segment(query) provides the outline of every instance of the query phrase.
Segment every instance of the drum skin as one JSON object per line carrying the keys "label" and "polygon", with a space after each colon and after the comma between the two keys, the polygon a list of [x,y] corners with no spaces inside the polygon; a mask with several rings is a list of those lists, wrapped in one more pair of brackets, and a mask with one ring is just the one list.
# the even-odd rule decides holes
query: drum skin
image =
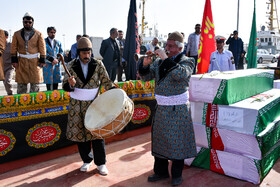
{"label": "drum skin", "polygon": [[96,98],[91,104],[87,110],[85,117],[85,126],[92,134],[97,139],[101,139],[108,138],[117,134],[128,124],[131,119],[133,115],[134,109],[134,105],[133,101],[129,98],[124,90],[120,89],[113,89],[107,91]]}

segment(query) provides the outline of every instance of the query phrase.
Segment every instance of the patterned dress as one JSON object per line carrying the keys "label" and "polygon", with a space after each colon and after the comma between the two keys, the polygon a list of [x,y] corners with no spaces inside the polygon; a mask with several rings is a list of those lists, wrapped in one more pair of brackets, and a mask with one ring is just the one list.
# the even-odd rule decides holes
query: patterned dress
{"label": "patterned dress", "polygon": [[[69,62],[67,66],[70,73],[75,78],[76,82],[75,88],[86,89],[93,89],[97,88],[101,85],[103,85],[107,91],[112,86],[112,82],[110,80],[106,70],[102,62],[99,60],[92,59],[89,63],[88,68],[88,74],[85,79],[79,60],[75,59]],[[93,101],[83,101],[74,99],[70,97],[69,105],[68,120],[66,135],[67,139],[77,142],[85,142],[90,141],[96,139],[96,137],[93,137],[91,133],[85,128],[84,124],[84,120],[86,112],[89,106]],[[74,91],[74,89],[70,88],[68,81],[68,76],[66,73],[63,83],[63,89],[66,91]]]}
{"label": "patterned dress", "polygon": [[[189,103],[181,105],[158,105],[155,116],[152,128],[152,155],[161,158],[172,160],[179,160],[196,156],[196,148],[195,139]],[[156,83],[155,88],[155,94],[163,96],[172,96],[181,94],[186,92],[188,89],[190,77],[193,71],[194,66],[194,62],[192,58],[188,58],[184,55],[180,54],[173,60],[169,58],[163,61],[158,59],[151,65],[146,68],[143,67],[143,62],[139,64],[139,72],[142,80],[147,81],[154,79]]]}
{"label": "patterned dress", "polygon": [[44,83],[49,84],[57,83],[61,83],[61,70],[60,63],[57,64],[53,66],[51,62],[55,59],[53,58],[57,58],[57,54],[60,53],[62,54],[63,52],[60,42],[54,39],[54,45],[53,49],[52,46],[48,38],[45,38],[47,53],[47,57],[46,65],[43,67]]}

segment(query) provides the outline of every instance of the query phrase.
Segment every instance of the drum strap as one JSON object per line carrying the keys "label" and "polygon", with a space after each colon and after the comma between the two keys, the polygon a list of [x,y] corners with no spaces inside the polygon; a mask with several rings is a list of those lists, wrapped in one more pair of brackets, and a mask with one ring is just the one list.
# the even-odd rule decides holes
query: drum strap
{"label": "drum strap", "polygon": [[187,90],[186,92],[178,95],[167,96],[155,95],[156,101],[157,99],[157,104],[160,105],[181,105],[185,104],[189,102],[189,93]]}
{"label": "drum strap", "polygon": [[94,100],[97,94],[98,94],[98,90],[99,90],[98,88],[92,89],[85,89],[75,88],[74,92],[70,92],[70,97],[77,100],[86,101]]}

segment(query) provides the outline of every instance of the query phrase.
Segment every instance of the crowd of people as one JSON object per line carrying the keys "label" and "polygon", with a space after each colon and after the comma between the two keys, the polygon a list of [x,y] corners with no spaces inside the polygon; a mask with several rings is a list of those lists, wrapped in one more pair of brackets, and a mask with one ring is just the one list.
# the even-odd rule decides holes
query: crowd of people
{"label": "crowd of people", "polygon": [[[40,83],[45,82],[47,90],[56,90],[62,78],[60,61],[57,57],[58,53],[64,54],[64,58],[65,62],[69,62],[74,59],[78,58],[77,49],[77,43],[81,37],[88,37],[88,35],[83,35],[77,34],[76,41],[71,47],[70,51],[65,52],[62,48],[61,42],[55,39],[56,31],[56,27],[47,27],[47,38],[43,38],[43,34],[39,31],[33,28],[34,23],[34,19],[30,13],[26,13],[23,18],[23,28],[13,34],[12,43],[7,40],[9,33],[6,31],[1,31],[1,51],[0,55],[3,54],[3,63],[0,63],[0,78],[3,82],[8,95],[16,94],[13,90],[11,81],[14,76],[17,84],[17,94],[27,93],[27,85],[30,84],[30,92],[36,92],[40,91]],[[128,73],[127,66],[128,62],[123,57],[124,46],[125,46],[124,32],[115,28],[111,28],[109,38],[103,40],[99,51],[103,59],[102,61],[107,71],[110,78],[113,83],[117,78],[117,82],[128,81],[126,78]],[[223,59],[219,57],[225,54],[229,55],[229,51],[233,55],[233,60],[230,61],[236,65],[227,68],[228,70],[237,69],[243,69],[243,60],[245,53],[242,39],[238,37],[238,31],[234,31],[229,37],[225,44],[229,44],[229,50],[224,50],[223,44],[218,53],[211,55],[209,72],[213,67],[219,70],[223,70],[224,63],[219,61]],[[201,24],[195,24],[195,32],[190,34],[184,43],[183,54],[188,57],[193,57],[195,64],[192,74],[196,74],[197,68],[198,50],[201,28]],[[159,45],[159,39],[155,36],[150,43],[143,44],[143,38],[139,34],[140,54],[146,54],[147,51],[155,51],[162,48]],[[225,39],[217,41],[217,50],[219,43]],[[183,39],[185,36],[182,31]],[[93,53],[90,54],[94,57]]]}
{"label": "crowd of people", "polygon": [[[56,27],[47,27],[48,38],[44,38],[41,32],[33,28],[34,18],[29,12],[23,16],[23,28],[15,32],[11,43],[7,42],[8,33],[0,29],[0,55],[4,57],[4,63],[0,62],[0,80],[5,80],[4,84],[8,95],[14,94],[11,85],[11,79],[14,72],[17,85],[17,94],[27,93],[27,85],[30,84],[30,92],[40,92],[39,84],[44,81],[48,90],[56,90],[61,82],[64,90],[70,92],[70,97],[67,130],[66,135],[69,140],[76,142],[83,164],[80,170],[84,172],[88,171],[94,161],[101,175],[107,175],[109,171],[106,166],[105,140],[95,138],[84,126],[84,121],[86,110],[96,97],[100,86],[104,86],[106,90],[114,89],[113,81],[123,81],[123,75],[127,73],[126,67],[128,62],[122,57],[125,43],[124,32],[115,28],[111,28],[109,38],[103,40],[100,49],[100,53],[103,58],[102,62],[94,58],[92,51],[92,44],[87,35],[76,35],[76,43],[72,45],[68,55],[64,56],[71,76],[65,74],[62,82],[60,60],[56,57],[58,53],[63,53],[61,42],[55,39]],[[158,38],[154,37],[150,44],[144,45],[140,35],[140,53],[147,56],[140,59],[138,65],[139,79],[146,81],[155,80],[155,90],[157,107],[152,126],[152,154],[154,158],[154,174],[148,177],[148,182],[155,182],[169,177],[168,165],[170,159],[172,163],[171,170],[172,185],[178,185],[182,183],[182,172],[184,165],[184,159],[196,156],[196,147],[188,97],[189,82],[192,75],[196,74],[200,33],[201,28],[200,24],[195,24],[195,33],[189,34],[188,42],[184,42],[184,34],[177,31],[169,33],[165,49],[160,47]],[[224,49],[225,36],[216,36],[217,50],[212,53],[208,72],[216,70],[225,71],[243,68],[240,59],[244,57],[243,42],[238,36],[239,32],[235,31],[226,42],[229,46],[229,50]]]}

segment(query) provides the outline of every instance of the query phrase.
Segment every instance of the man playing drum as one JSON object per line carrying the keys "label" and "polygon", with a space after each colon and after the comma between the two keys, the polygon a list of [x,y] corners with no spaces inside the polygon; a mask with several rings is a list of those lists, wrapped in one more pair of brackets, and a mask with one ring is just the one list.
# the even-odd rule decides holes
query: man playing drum
{"label": "man playing drum", "polygon": [[[86,112],[89,106],[93,101],[98,93],[99,89],[98,89],[102,84],[107,90],[112,87],[112,83],[102,62],[102,61],[91,58],[92,50],[92,44],[90,40],[86,37],[82,37],[77,44],[77,51],[78,57],[69,62],[67,66],[70,73],[71,77],[66,74],[63,81],[63,89],[70,92],[70,98],[67,129],[66,136],[68,137],[66,138],[72,141],[77,142],[79,152],[82,159],[84,163],[80,169],[82,171],[88,171],[91,165],[93,159],[101,175],[107,175],[108,171],[105,165],[106,160],[104,139],[97,139],[92,135],[90,131],[85,128],[84,124],[84,120]],[[91,151],[91,146],[94,154],[94,159],[88,154],[92,152]]]}
{"label": "man playing drum", "polygon": [[167,54],[163,50],[159,49],[154,52],[159,57],[153,62],[148,50],[147,54],[149,57],[145,57],[143,61],[139,63],[139,73],[142,80],[147,81],[155,79],[155,93],[158,107],[157,108],[152,128],[152,154],[155,158],[154,167],[154,174],[148,177],[148,182],[153,182],[167,178],[169,178],[168,165],[169,164],[168,160],[172,161],[171,173],[172,177],[172,185],[180,185],[183,181],[182,176],[182,172],[184,165],[184,159],[196,156],[196,147],[193,127],[190,110],[188,87],[189,87],[189,81],[194,68],[194,58],[189,58],[182,54],[184,47],[184,43],[182,34],[176,31],[169,35],[166,46]]}

